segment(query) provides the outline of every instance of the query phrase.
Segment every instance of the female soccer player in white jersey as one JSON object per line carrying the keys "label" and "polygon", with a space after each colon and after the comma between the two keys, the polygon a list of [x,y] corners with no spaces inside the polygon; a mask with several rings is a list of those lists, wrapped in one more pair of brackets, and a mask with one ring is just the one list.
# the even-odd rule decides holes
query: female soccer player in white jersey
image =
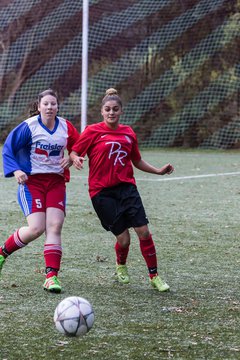
{"label": "female soccer player in white jersey", "polygon": [[61,292],[61,286],[58,277],[62,255],[61,238],[61,232],[65,215],[65,203],[66,187],[65,182],[69,181],[70,177],[69,167],[73,164],[68,156],[64,157],[65,148],[70,153],[74,142],[79,138],[79,134],[74,126],[67,119],[57,116],[58,108],[58,99],[54,90],[48,89],[39,94],[37,104],[36,115],[32,116],[20,124],[10,132],[4,144],[2,153],[4,174],[6,178],[15,176],[18,185],[18,200],[21,208],[27,220],[28,226],[21,227],[10,236],[0,248],[0,273],[7,257],[17,250],[22,248],[45,232],[46,237],[44,245],[44,256],[46,268],[46,278],[43,286],[45,290],[53,292]]}
{"label": "female soccer player in white jersey", "polygon": [[146,172],[161,175],[172,173],[174,169],[171,164],[167,164],[160,168],[156,168],[142,159],[139,150],[136,135],[130,126],[123,125],[118,122],[122,113],[122,102],[115,89],[108,89],[102,101],[101,112],[103,118],[103,122],[87,126],[81,135],[78,141],[72,148],[73,152],[70,155],[74,165],[78,169],[82,169],[82,158],[87,154],[89,161],[89,191],[93,206],[103,226],[107,231],[111,231],[116,237],[115,252],[116,250],[116,268],[118,281],[125,284],[129,282],[129,277],[126,262],[130,244],[130,237],[129,228],[133,227],[139,239],[141,252],[148,268],[151,285],[160,292],[169,290],[168,284],[159,277],[157,267],[157,257],[154,243],[148,227],[148,222],[142,202],[136,186],[132,164],[137,168]]}

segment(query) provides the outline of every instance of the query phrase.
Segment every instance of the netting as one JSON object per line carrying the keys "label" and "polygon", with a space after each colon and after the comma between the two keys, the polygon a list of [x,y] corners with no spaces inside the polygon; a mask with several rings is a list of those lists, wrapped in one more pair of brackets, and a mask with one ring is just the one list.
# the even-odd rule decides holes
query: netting
{"label": "netting", "polygon": [[[239,102],[240,72],[240,33],[240,3],[236,0],[122,0],[117,2],[106,0],[89,0],[89,32],[88,123],[100,121],[100,104],[106,89],[112,87],[118,89],[124,104],[123,123],[131,125],[137,133],[141,147],[164,147],[179,146],[213,148],[240,148]],[[0,126],[3,140],[9,130],[27,116],[29,104],[35,99],[38,93],[49,87],[57,90],[61,101],[60,112],[80,130],[81,106],[82,1],[44,0],[4,0],[0,6],[1,30],[0,107]]]}

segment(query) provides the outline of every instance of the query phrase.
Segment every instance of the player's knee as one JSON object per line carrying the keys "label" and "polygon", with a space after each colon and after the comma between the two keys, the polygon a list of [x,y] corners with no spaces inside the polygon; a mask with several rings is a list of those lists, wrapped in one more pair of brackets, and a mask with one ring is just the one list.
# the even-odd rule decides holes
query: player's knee
{"label": "player's knee", "polygon": [[149,239],[150,235],[151,235],[147,226],[146,226],[139,228],[135,228],[135,230],[139,238],[139,239],[144,240]]}
{"label": "player's knee", "polygon": [[60,234],[62,229],[62,224],[63,226],[62,222],[55,221],[57,222],[50,222],[52,223],[48,224],[47,229],[47,233],[49,233]]}
{"label": "player's knee", "polygon": [[122,248],[127,248],[130,244],[130,237],[128,232],[124,232],[123,234],[117,236],[117,240],[119,244]]}
{"label": "player's knee", "polygon": [[118,242],[122,248],[127,248],[130,244],[130,243],[129,239],[121,239],[123,240],[119,241]]}
{"label": "player's knee", "polygon": [[145,240],[149,239],[150,235],[150,232],[149,231],[145,231],[145,232],[140,233],[139,237],[141,240]]}
{"label": "player's knee", "polygon": [[41,226],[33,226],[35,227],[30,227],[30,232],[33,240],[34,239],[35,239],[41,236],[45,231],[45,227]]}

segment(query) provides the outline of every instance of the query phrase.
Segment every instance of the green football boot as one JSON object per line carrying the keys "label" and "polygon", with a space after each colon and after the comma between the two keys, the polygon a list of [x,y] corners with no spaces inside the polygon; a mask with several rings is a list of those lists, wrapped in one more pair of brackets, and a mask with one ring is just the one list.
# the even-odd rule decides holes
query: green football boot
{"label": "green football boot", "polygon": [[116,273],[118,281],[123,284],[128,284],[130,281],[128,273],[128,270],[126,265],[116,265]]}
{"label": "green football boot", "polygon": [[160,292],[162,292],[169,291],[170,289],[169,285],[165,282],[157,275],[158,276],[156,276],[151,279],[150,278],[150,283],[152,286],[154,288]]}
{"label": "green football boot", "polygon": [[5,262],[5,257],[1,255],[0,256],[0,273],[1,275],[1,271],[3,266]]}
{"label": "green football boot", "polygon": [[44,289],[45,290],[50,292],[59,293],[61,292],[61,286],[59,281],[56,275],[46,279],[43,285]]}

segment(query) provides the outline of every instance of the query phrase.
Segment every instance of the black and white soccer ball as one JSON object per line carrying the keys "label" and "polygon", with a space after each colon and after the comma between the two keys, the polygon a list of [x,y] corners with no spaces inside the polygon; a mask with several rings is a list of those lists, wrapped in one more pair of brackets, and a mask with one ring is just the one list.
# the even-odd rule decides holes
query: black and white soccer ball
{"label": "black and white soccer ball", "polygon": [[54,313],[54,322],[57,330],[61,333],[70,336],[82,336],[86,334],[92,327],[94,322],[94,312],[92,306],[89,301],[81,297],[73,296],[72,297],[68,297],[62,300],[57,306]]}

